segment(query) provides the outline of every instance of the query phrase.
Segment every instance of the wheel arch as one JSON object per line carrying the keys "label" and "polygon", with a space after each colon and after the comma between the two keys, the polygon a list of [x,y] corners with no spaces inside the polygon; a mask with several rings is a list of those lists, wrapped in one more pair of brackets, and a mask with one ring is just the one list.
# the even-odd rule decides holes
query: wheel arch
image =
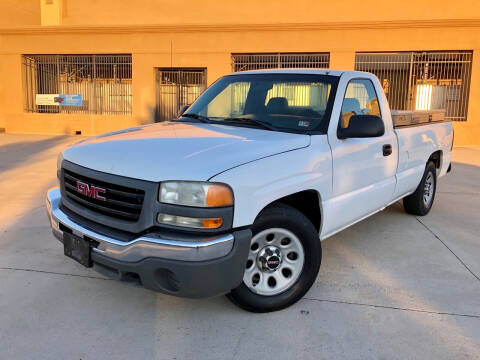
{"label": "wheel arch", "polygon": [[427,161],[427,165],[430,161],[434,162],[435,166],[438,172],[441,169],[442,165],[443,155],[443,151],[441,150],[437,150],[431,154]]}
{"label": "wheel arch", "polygon": [[285,204],[290,206],[294,208],[299,211],[309,219],[317,230],[320,231],[322,222],[322,218],[321,197],[318,191],[312,189],[308,189],[293,193],[277,199],[271,202],[264,206],[258,214],[257,217],[258,218],[264,209],[273,206],[277,204]]}

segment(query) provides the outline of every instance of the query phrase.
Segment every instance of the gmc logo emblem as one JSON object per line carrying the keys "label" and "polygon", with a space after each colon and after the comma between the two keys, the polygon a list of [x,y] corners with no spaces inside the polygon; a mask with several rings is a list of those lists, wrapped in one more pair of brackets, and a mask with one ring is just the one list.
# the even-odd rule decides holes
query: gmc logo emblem
{"label": "gmc logo emblem", "polygon": [[76,181],[76,191],[79,193],[92,198],[103,201],[106,201],[106,198],[100,194],[105,194],[105,189],[91,185],[88,184],[81,181]]}

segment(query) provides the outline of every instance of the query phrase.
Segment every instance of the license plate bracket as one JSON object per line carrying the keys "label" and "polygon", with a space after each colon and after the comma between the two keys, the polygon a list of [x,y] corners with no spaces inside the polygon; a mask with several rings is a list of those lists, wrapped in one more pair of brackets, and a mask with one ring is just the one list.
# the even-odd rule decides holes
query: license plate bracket
{"label": "license plate bracket", "polygon": [[68,233],[64,232],[63,236],[64,250],[64,254],[69,257],[86,267],[92,267],[93,263],[91,259],[91,250],[89,242],[78,236]]}

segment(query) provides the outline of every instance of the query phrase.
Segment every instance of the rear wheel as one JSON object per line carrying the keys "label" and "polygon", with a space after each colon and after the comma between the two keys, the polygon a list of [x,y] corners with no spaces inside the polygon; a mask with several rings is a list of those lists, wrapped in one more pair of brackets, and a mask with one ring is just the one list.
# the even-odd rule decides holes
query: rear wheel
{"label": "rear wheel", "polygon": [[403,204],[406,212],[415,215],[425,216],[430,210],[433,204],[435,196],[436,190],[436,184],[437,180],[436,175],[436,167],[433,162],[429,162],[426,167],[423,177],[415,192],[408,196],[403,199]]}
{"label": "rear wheel", "polygon": [[309,289],[316,279],[321,261],[321,245],[317,231],[309,219],[297,210],[287,205],[280,204],[263,210],[251,228],[253,235],[242,284],[228,295],[229,299],[242,308],[254,312],[268,312],[282,309],[298,301]]}

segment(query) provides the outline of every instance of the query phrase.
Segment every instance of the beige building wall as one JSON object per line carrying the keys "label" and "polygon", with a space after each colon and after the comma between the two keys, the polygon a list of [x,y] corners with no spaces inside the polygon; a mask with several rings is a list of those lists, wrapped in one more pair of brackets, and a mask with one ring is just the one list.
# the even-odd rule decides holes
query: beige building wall
{"label": "beige building wall", "polygon": [[458,0],[454,2],[450,0],[364,0],[360,1],[352,0],[323,1],[307,0],[244,0],[240,1],[230,0],[174,0],[141,0],[133,2],[129,0],[64,0],[64,25],[83,25],[164,24],[174,25],[181,24],[253,24],[302,23],[364,22],[402,20],[469,19],[479,14],[477,0]]}
{"label": "beige building wall", "polygon": [[0,0],[0,27],[36,26],[40,26],[41,22],[40,9],[41,4],[39,0]]}
{"label": "beige building wall", "polygon": [[[294,7],[288,2],[265,0],[261,2],[248,0],[241,3],[212,0],[202,1],[136,1],[134,9],[129,1],[65,0],[57,4],[61,7],[61,26],[36,26],[21,23],[0,28],[0,126],[11,132],[70,134],[78,130],[87,135],[91,135],[122,128],[151,122],[156,103],[155,67],[206,67],[208,84],[231,71],[231,53],[254,52],[330,52],[330,67],[336,69],[353,69],[356,51],[466,50],[474,51],[468,114],[468,122],[454,122],[456,145],[480,144],[480,30],[480,5],[475,1],[458,0],[453,8],[450,1],[437,1],[433,7],[430,1],[404,1],[400,3],[372,0],[363,1],[360,7],[357,1],[339,1],[326,4],[303,0],[296,1]],[[130,116],[101,115],[36,114],[24,112],[21,60],[21,54],[81,54],[132,53],[133,83],[133,110]]]}

